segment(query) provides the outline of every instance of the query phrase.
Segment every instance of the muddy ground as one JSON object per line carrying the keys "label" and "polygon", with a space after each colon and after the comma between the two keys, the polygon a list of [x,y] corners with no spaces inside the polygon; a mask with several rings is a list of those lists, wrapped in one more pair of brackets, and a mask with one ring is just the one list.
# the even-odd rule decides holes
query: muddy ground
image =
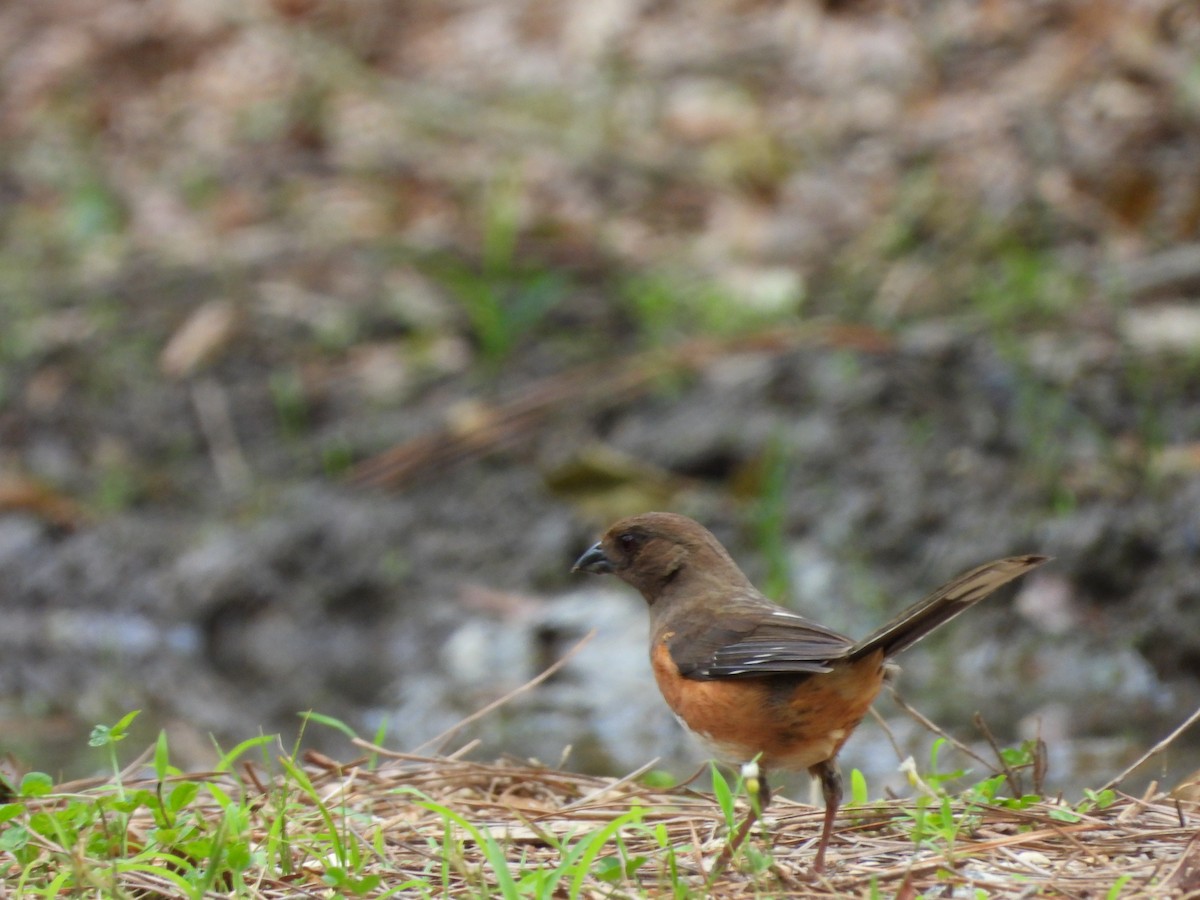
{"label": "muddy ground", "polygon": [[[656,756],[679,775],[697,760],[649,686],[641,601],[616,585],[569,575],[570,563],[613,516],[649,508],[675,508],[709,523],[758,583],[829,625],[857,634],[963,569],[1008,552],[1048,552],[1056,561],[905,656],[902,693],[964,738],[978,709],[1005,744],[1042,734],[1051,754],[1050,788],[1101,784],[1200,702],[1198,260],[1200,113],[1193,60],[1200,23],[1189,4],[985,4],[791,3],[715,4],[410,2],[402,13],[380,4],[53,2],[4,8],[0,397],[0,745],[26,766],[78,774],[103,764],[85,746],[89,726],[143,708],[138,742],[165,726],[188,766],[260,730],[295,735],[299,710],[314,709],[400,748],[416,748],[559,658],[594,626],[600,632],[556,677],[448,740],[448,750],[478,736],[477,756],[532,755],[589,771],[626,771]],[[891,745],[870,723],[845,760],[900,787]],[[880,706],[902,744],[923,757],[930,739],[884,700]],[[1182,743],[1136,783],[1196,768]],[[339,734],[310,726],[304,740],[341,756],[351,752]],[[370,462],[400,445],[404,472]]]}
{"label": "muddy ground", "polygon": [[[367,487],[313,471],[320,442],[296,442],[281,461],[279,436],[234,414],[252,482],[223,495],[203,447],[184,464],[169,499],[150,496],[121,513],[81,521],[68,530],[27,511],[0,520],[0,569],[7,592],[3,679],[9,748],[34,765],[87,768],[83,742],[88,726],[134,708],[147,710],[143,726],[167,726],[190,763],[200,767],[211,754],[209,732],[225,746],[263,730],[295,734],[298,711],[314,708],[370,736],[386,718],[390,745],[413,749],[552,663],[593,627],[600,634],[556,677],[448,741],[451,750],[478,736],[484,758],[505,752],[555,761],[571,746],[569,766],[620,772],[660,755],[679,774],[697,759],[654,693],[645,660],[645,611],[633,592],[567,572],[603,521],[552,476],[603,448],[636,461],[635,474],[600,482],[613,513],[659,501],[707,521],[760,583],[769,577],[762,509],[776,509],[792,603],[848,633],[864,633],[905,602],[981,560],[1018,552],[1050,553],[1055,563],[906,655],[901,693],[964,738],[976,710],[1006,743],[1041,734],[1050,744],[1053,778],[1070,787],[1107,778],[1196,703],[1195,516],[1200,480],[1186,472],[1165,473],[1149,486],[1104,441],[1139,416],[1138,406],[1120,403],[1123,374],[1110,355],[1088,365],[1088,378],[1058,384],[1055,372],[1021,371],[976,334],[922,327],[873,352],[825,347],[735,353],[634,397],[591,396],[558,412],[505,450],[422,475],[402,489]],[[463,397],[487,394],[469,379],[450,379],[386,416],[333,407],[318,430],[364,450],[381,433],[418,433]],[[136,407],[188,409],[185,386],[147,384],[123,409],[124,436],[133,447],[163,439],[163,422]],[[895,754],[870,724],[846,756],[876,779],[894,778]],[[1062,410],[1057,419],[1021,405],[1031,381]],[[930,739],[893,710],[891,725],[918,754]],[[1194,427],[1196,410],[1183,401],[1159,411],[1165,420]],[[349,752],[337,735],[311,727],[307,740],[332,752]],[[775,479],[760,474],[769,448],[785,448]],[[1066,343],[1047,358],[1059,363],[1078,348]],[[529,379],[517,365],[505,384]],[[1172,771],[1190,763],[1177,752]]]}

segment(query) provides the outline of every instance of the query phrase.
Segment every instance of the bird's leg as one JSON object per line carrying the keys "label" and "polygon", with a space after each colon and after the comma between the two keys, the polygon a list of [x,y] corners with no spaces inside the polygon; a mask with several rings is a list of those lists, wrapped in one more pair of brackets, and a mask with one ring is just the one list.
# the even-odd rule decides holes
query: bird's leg
{"label": "bird's leg", "polygon": [[756,760],[742,765],[741,774],[749,796],[751,808],[745,819],[718,857],[713,868],[713,874],[719,873],[731,860],[733,856],[748,836],[755,822],[761,820],[771,797],[770,789],[765,772],[761,770]]}
{"label": "bird's leg", "polygon": [[822,830],[812,868],[814,872],[820,873],[824,871],[825,852],[831,837],[834,821],[843,796],[843,782],[839,771],[834,760],[826,760],[810,768],[809,771],[812,776],[819,779],[825,804],[825,812]]}

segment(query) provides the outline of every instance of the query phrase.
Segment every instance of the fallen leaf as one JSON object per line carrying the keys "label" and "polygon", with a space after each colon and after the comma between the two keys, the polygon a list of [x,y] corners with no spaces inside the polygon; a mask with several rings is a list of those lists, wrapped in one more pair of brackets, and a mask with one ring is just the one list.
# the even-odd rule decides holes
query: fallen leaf
{"label": "fallen leaf", "polygon": [[173,334],[160,355],[159,363],[162,373],[173,378],[181,378],[192,374],[204,364],[214,358],[228,343],[235,331],[237,323],[237,312],[233,305],[226,301],[217,300],[206,303],[195,310]]}

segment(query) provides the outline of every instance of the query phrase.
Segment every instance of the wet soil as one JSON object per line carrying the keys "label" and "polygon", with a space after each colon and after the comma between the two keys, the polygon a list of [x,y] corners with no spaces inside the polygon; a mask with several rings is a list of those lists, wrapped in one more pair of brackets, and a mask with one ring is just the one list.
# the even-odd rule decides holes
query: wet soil
{"label": "wet soil", "polygon": [[[478,737],[477,756],[532,756],[589,771],[621,772],[657,757],[681,776],[702,756],[684,739],[650,685],[641,600],[619,586],[569,575],[569,564],[611,515],[661,501],[708,523],[760,584],[781,560],[790,604],[849,634],[863,633],[919,594],[984,559],[1020,552],[1051,553],[1055,562],[905,655],[901,692],[931,717],[972,741],[971,715],[979,710],[1004,744],[1040,734],[1049,743],[1052,787],[1095,785],[1117,771],[1200,700],[1196,521],[1200,476],[1186,468],[1152,472],[1149,450],[1132,447],[1144,411],[1121,352],[1092,353],[1072,337],[1031,335],[1054,347],[1043,358],[1001,352],[969,326],[940,323],[900,331],[875,351],[824,346],[715,356],[696,373],[668,379],[638,395],[591,396],[562,408],[503,449],[430,471],[401,489],[367,488],[313,465],[330,433],[361,459],[386,435],[416,437],[438,426],[463,398],[497,399],[470,375],[435,379],[393,404],[364,413],[352,393],[327,390],[318,422],[303,438],[288,435],[286,421],[261,413],[268,387],[253,377],[253,355],[224,359],[210,375],[228,393],[251,481],[224,492],[188,408],[186,383],[144,383],[119,406],[81,390],[65,396],[61,414],[120,437],[133,469],[148,483],[121,511],[93,513],[68,528],[28,509],[0,515],[0,572],[5,620],[0,669],[5,748],[33,767],[73,773],[100,766],[83,745],[90,725],[142,708],[140,739],[167,727],[183,763],[202,767],[214,750],[264,731],[296,736],[305,709],[334,716],[369,738],[385,723],[388,745],[413,750],[553,663],[594,627],[599,633],[556,676],[440,744],[446,750]],[[599,448],[640,467],[619,485],[582,493],[564,488],[555,473]],[[895,779],[896,753],[870,722],[845,753],[874,779]],[[32,458],[61,436],[27,409],[6,413],[5,430]],[[1175,433],[1195,433],[1200,413],[1182,388],[1156,411]],[[535,381],[552,352],[542,346],[505,368],[506,396]],[[879,705],[901,744],[922,754],[930,739],[885,700]],[[304,742],[343,755],[350,751],[338,733],[309,725]],[[200,452],[168,455],[171,430]],[[1167,760],[1168,772],[1189,766],[1180,750]],[[79,485],[97,476],[80,465]]]}
{"label": "wet soil", "polygon": [[[104,766],[85,742],[90,726],[142,708],[134,745],[166,727],[181,765],[203,767],[230,744],[263,731],[296,735],[299,711],[314,709],[399,748],[416,748],[552,663],[595,626],[598,635],[553,678],[437,745],[537,757],[589,771],[626,771],[656,756],[679,774],[697,760],[649,685],[641,601],[618,586],[570,576],[570,562],[616,514],[674,508],[710,524],[756,581],[812,616],[855,635],[963,569],[1004,553],[1049,552],[1056,561],[905,655],[901,690],[930,716],[975,741],[969,719],[980,710],[1003,744],[1041,734],[1050,748],[1050,788],[1102,783],[1200,702],[1200,366],[1200,175],[1194,3],[877,3],[418,2],[382,3],[42,0],[1,6],[0,229],[0,747],[25,765],[72,775]],[[869,721],[845,761],[895,783],[896,752]],[[356,466],[401,443],[417,461],[402,484],[364,483]],[[719,335],[769,327],[807,334],[824,321],[828,339],[720,344]],[[879,707],[905,751],[927,756],[928,737],[883,700]],[[1137,775],[1140,782],[1196,768],[1183,745]],[[309,725],[303,741],[345,757],[353,752],[337,730]],[[718,342],[683,366],[670,348],[688,335]]]}

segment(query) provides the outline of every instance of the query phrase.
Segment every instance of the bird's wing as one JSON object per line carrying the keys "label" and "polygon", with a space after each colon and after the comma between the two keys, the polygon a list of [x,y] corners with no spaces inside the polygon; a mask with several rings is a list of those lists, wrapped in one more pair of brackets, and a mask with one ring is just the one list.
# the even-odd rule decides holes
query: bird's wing
{"label": "bird's wing", "polygon": [[724,678],[757,677],[779,674],[811,674],[831,671],[830,662],[846,655],[853,642],[848,638],[818,623],[770,604],[769,608],[740,612],[730,611],[722,616],[720,625],[677,632],[667,641],[672,658],[685,677],[700,680]]}

